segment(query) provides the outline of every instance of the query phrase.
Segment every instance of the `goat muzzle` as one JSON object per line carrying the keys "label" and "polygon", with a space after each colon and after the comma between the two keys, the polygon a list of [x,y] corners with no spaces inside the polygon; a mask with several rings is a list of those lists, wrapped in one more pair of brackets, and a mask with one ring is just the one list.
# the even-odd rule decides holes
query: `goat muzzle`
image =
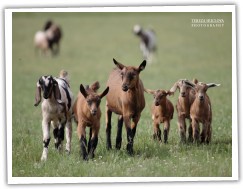
{"label": "goat muzzle", "polygon": [[199,96],[199,100],[202,101],[204,100],[204,97],[203,96]]}
{"label": "goat muzzle", "polygon": [[94,117],[97,113],[97,110],[91,110],[91,113]]}
{"label": "goat muzzle", "polygon": [[184,93],[183,91],[181,94],[181,97],[185,97],[186,95],[185,91]]}
{"label": "goat muzzle", "polygon": [[123,85],[122,88],[122,89],[124,92],[128,91],[128,86],[127,85]]}

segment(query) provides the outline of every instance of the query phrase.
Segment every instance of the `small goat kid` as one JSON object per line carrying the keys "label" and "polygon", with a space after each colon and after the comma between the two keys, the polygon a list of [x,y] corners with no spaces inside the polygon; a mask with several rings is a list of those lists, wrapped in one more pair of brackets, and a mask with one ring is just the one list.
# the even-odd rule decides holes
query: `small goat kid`
{"label": "small goat kid", "polygon": [[[195,98],[195,92],[193,88],[184,81],[189,81],[185,79],[181,79],[177,81],[170,90],[170,92],[174,94],[177,89],[179,90],[179,96],[176,104],[176,108],[178,116],[178,122],[177,122],[179,130],[181,143],[182,142],[186,142],[186,119],[189,119],[189,123],[188,132],[189,136],[188,137],[188,141],[192,142],[192,129],[190,113],[190,108]],[[195,82],[197,81],[195,80],[194,80]]]}
{"label": "small goat kid", "polygon": [[201,143],[205,143],[203,142],[209,143],[211,140],[212,128],[211,124],[212,120],[212,112],[210,99],[208,95],[206,93],[209,88],[220,86],[220,84],[211,83],[207,84],[200,82],[196,83],[196,84],[186,81],[185,82],[189,85],[190,85],[194,88],[196,93],[195,95],[195,99],[190,109],[190,114],[192,121],[193,138],[194,142],[199,142],[199,136],[200,130],[199,123],[202,123],[203,126],[201,134]]}
{"label": "small goat kid", "polygon": [[[98,142],[98,135],[100,127],[100,121],[101,113],[100,108],[99,106],[102,98],[108,93],[109,89],[109,87],[106,88],[101,94],[97,94],[96,92],[99,88],[99,84],[100,83],[96,82],[95,83],[85,89],[81,83],[80,88],[80,93],[79,93],[74,105],[73,109],[75,117],[75,120],[78,124],[77,132],[80,141],[81,151],[84,160],[88,160],[88,155],[90,155],[92,159],[94,156],[94,152],[97,146]],[[85,131],[87,126],[90,127],[90,133],[88,145],[88,151],[87,148],[86,131]]]}
{"label": "small goat kid", "polygon": [[135,136],[137,124],[140,118],[141,113],[145,106],[144,91],[143,83],[139,78],[140,72],[145,69],[146,64],[145,60],[141,63],[139,67],[125,66],[113,59],[113,61],[116,67],[110,74],[110,75],[106,85],[110,87],[110,91],[106,97],[106,127],[107,145],[107,149],[111,149],[111,117],[113,112],[119,115],[118,122],[118,127],[116,141],[116,148],[119,149],[121,148],[122,136],[122,131],[123,119],[126,127],[127,135],[127,139],[128,143],[127,146],[127,150],[129,154],[133,154],[133,141]]}
{"label": "small goat kid", "polygon": [[64,128],[66,124],[66,139],[67,141],[66,146],[66,150],[69,154],[71,150],[71,141],[72,133],[71,116],[72,112],[73,96],[69,86],[65,79],[66,78],[54,78],[51,76],[41,76],[37,83],[36,92],[35,100],[36,98],[35,106],[38,106],[41,101],[41,91],[43,91],[43,95],[44,99],[42,103],[42,114],[43,120],[42,118],[43,141],[43,151],[42,155],[41,160],[46,160],[48,153],[48,147],[50,140],[50,127],[51,123],[54,128],[53,132],[55,140],[55,148],[61,150],[62,144],[63,139],[64,141]]}
{"label": "small goat kid", "polygon": [[163,123],[164,127],[164,133],[163,131],[164,139],[164,143],[167,143],[168,139],[169,132],[170,128],[170,120],[173,119],[174,108],[173,105],[170,100],[167,99],[167,95],[171,95],[171,93],[170,91],[160,90],[155,90],[145,89],[145,93],[146,92],[153,95],[154,97],[154,102],[151,109],[152,111],[152,118],[154,126],[154,133],[153,135],[154,139],[158,139],[161,143],[161,131],[159,127],[160,123]]}

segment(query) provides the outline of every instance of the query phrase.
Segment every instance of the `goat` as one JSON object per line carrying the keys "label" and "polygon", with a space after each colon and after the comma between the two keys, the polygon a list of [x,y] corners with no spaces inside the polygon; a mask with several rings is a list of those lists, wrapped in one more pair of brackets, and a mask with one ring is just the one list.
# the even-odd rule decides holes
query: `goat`
{"label": "goat", "polygon": [[66,125],[66,150],[69,154],[71,150],[72,124],[71,120],[73,101],[73,95],[67,82],[65,77],[56,78],[49,75],[50,76],[41,76],[37,83],[35,99],[36,101],[34,106],[38,106],[41,101],[41,91],[43,91],[43,95],[44,99],[42,103],[42,114],[43,120],[42,118],[43,141],[43,152],[41,158],[42,161],[47,160],[49,141],[50,143],[50,125],[54,126],[53,133],[55,140],[55,149],[61,150],[62,146],[62,142],[64,139],[64,128]]}
{"label": "goat", "polygon": [[212,111],[210,99],[206,92],[208,88],[220,86],[220,84],[211,83],[207,84],[200,82],[199,82],[195,84],[188,81],[185,81],[186,83],[195,89],[195,99],[191,106],[190,111],[190,116],[192,120],[192,124],[193,138],[194,142],[199,142],[199,136],[200,130],[199,123],[202,123],[203,126],[200,138],[201,139],[201,143],[208,143],[211,141],[212,129],[211,123],[212,121]]}
{"label": "goat", "polygon": [[170,127],[170,120],[173,119],[174,108],[173,105],[169,99],[167,99],[167,95],[171,95],[171,92],[160,89],[161,90],[155,90],[145,89],[145,93],[146,92],[153,95],[154,97],[154,102],[151,109],[152,111],[152,118],[154,127],[154,131],[153,138],[159,140],[160,143],[161,141],[161,131],[158,124],[163,123],[164,127],[164,133],[163,131],[164,139],[164,143],[166,143],[168,142],[168,138]]}
{"label": "goat", "polygon": [[153,54],[157,49],[156,40],[156,36],[154,30],[150,29],[145,30],[139,25],[135,25],[133,29],[134,33],[140,38],[140,50],[141,50],[143,54],[143,58],[149,62],[147,63],[152,63]]}
{"label": "goat", "polygon": [[[181,79],[177,81],[170,90],[170,92],[174,94],[177,89],[178,89],[180,94],[179,95],[176,105],[176,107],[178,118],[178,122],[177,122],[180,135],[180,138],[181,142],[185,142],[186,140],[186,119],[189,119],[188,136],[188,141],[191,142],[192,142],[192,127],[191,123],[192,121],[190,117],[190,108],[195,98],[195,92],[191,86],[192,85],[188,85],[185,81],[189,81],[185,79]],[[194,82],[198,82],[195,80],[194,78]]]}
{"label": "goat", "polygon": [[122,130],[123,120],[125,123],[127,134],[127,140],[128,142],[127,147],[127,151],[131,156],[133,153],[133,143],[136,131],[136,128],[141,115],[141,113],[145,106],[144,91],[143,83],[139,78],[140,72],[145,69],[146,63],[146,59],[141,63],[139,67],[127,66],[120,63],[113,59],[113,61],[116,66],[116,68],[112,70],[110,74],[106,85],[110,87],[110,91],[106,97],[106,127],[107,149],[112,149],[111,142],[111,117],[113,112],[119,115],[118,122],[118,127],[116,141],[116,148],[119,149],[121,148],[122,136]]}
{"label": "goat", "polygon": [[34,40],[34,44],[36,48],[36,49],[40,49],[43,54],[46,54],[49,49],[50,49],[53,55],[55,55],[59,53],[60,45],[60,41],[62,37],[62,32],[60,26],[59,26],[50,21],[51,20],[47,21],[44,27],[44,30],[42,31],[38,31],[35,35]]}
{"label": "goat", "polygon": [[[98,135],[100,127],[100,121],[101,113],[100,108],[99,106],[102,98],[108,93],[109,89],[109,87],[106,88],[101,94],[97,94],[96,92],[99,88],[99,82],[95,82],[95,83],[85,89],[81,83],[80,87],[80,91],[76,100],[74,104],[73,110],[76,122],[78,123],[77,131],[79,140],[80,141],[81,151],[84,160],[88,160],[88,155],[90,155],[92,159],[93,157],[94,159],[94,152],[97,146],[98,142]],[[86,132],[85,133],[86,127],[90,127],[90,133],[88,145],[88,150],[86,149],[87,147]]]}

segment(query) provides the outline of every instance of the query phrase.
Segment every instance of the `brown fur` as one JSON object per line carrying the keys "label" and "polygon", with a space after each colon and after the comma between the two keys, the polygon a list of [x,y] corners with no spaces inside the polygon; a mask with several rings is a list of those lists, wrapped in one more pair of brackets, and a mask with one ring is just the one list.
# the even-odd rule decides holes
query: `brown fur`
{"label": "brown fur", "polygon": [[110,137],[111,127],[111,116],[112,112],[116,113],[116,114],[120,115],[118,122],[118,130],[116,144],[116,148],[120,150],[121,144],[121,140],[122,140],[121,136],[123,120],[124,120],[127,132],[128,142],[127,146],[127,150],[131,155],[133,152],[133,140],[136,131],[136,127],[141,115],[141,113],[145,106],[144,91],[143,83],[139,78],[140,72],[144,69],[146,65],[146,60],[138,67],[129,66],[125,66],[113,59],[114,62],[117,67],[111,73],[107,82],[107,86],[111,87],[110,88],[110,92],[106,97],[106,122],[107,144],[107,148],[110,149],[111,147],[111,141]]}
{"label": "brown fur", "polygon": [[145,89],[145,91],[153,95],[154,97],[154,102],[151,108],[152,113],[152,117],[154,126],[154,139],[159,139],[157,140],[161,141],[161,131],[159,127],[160,123],[163,123],[164,127],[164,143],[167,143],[169,131],[170,129],[170,120],[173,119],[174,108],[172,103],[171,102],[166,96],[172,94],[168,91],[162,90],[153,90]]}
{"label": "brown fur", "polygon": [[[80,139],[81,145],[81,149],[83,157],[83,159],[87,160],[88,159],[88,155],[89,153],[90,154],[92,159],[94,156],[94,152],[96,148],[98,141],[98,135],[100,127],[100,121],[101,113],[100,108],[99,106],[102,98],[108,93],[109,89],[109,87],[106,88],[103,93],[99,94],[95,93],[99,88],[99,84],[100,83],[96,82],[95,83],[85,89],[81,83],[80,87],[80,91],[76,100],[73,109],[76,122],[77,120],[78,126],[77,130],[79,141]],[[86,133],[85,131],[86,127],[90,127],[90,133],[88,147],[88,152],[87,154],[87,149]]]}
{"label": "brown fur", "polygon": [[[192,141],[192,128],[190,114],[190,108],[195,98],[195,92],[191,85],[189,85],[184,81],[189,81],[185,79],[181,79],[177,81],[170,90],[173,94],[178,88],[180,93],[176,104],[176,108],[178,116],[178,127],[180,135],[181,142],[185,142],[186,140],[186,119],[189,119],[189,123],[188,134],[189,132],[188,140],[191,141]],[[196,78],[195,80],[194,78],[194,83],[197,82]]]}
{"label": "brown fur", "polygon": [[213,84],[215,83],[207,84],[203,83],[199,82],[201,83],[193,84],[195,89],[196,94],[195,95],[195,99],[190,109],[190,114],[192,121],[193,138],[195,142],[199,142],[199,134],[200,132],[199,123],[202,123],[203,126],[201,134],[201,140],[202,144],[204,142],[209,143],[211,140],[212,128],[211,124],[212,120],[212,111],[210,99],[208,95],[206,93],[208,88],[213,87],[219,86],[219,84]]}

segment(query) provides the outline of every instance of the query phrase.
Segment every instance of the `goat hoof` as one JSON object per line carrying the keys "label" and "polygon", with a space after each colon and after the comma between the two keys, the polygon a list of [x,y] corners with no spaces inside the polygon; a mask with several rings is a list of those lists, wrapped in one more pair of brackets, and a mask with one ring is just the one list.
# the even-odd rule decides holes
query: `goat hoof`
{"label": "goat hoof", "polygon": [[108,145],[106,146],[107,150],[111,150],[112,149],[111,145]]}
{"label": "goat hoof", "polygon": [[120,150],[121,146],[121,143],[117,144],[116,145],[116,149],[119,150]]}
{"label": "goat hoof", "polygon": [[66,149],[65,151],[67,155],[70,155],[70,151]]}

